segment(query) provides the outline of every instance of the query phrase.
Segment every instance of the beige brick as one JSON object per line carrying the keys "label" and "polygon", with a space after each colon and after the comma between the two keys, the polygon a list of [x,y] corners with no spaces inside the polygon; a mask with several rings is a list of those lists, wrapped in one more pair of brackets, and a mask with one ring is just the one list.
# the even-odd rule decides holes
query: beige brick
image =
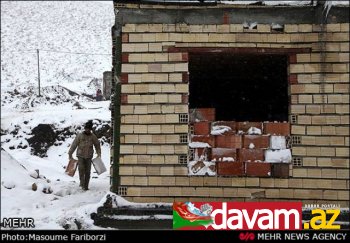
{"label": "beige brick", "polygon": [[174,133],[174,125],[161,125],[161,133]]}
{"label": "beige brick", "polygon": [[138,177],[134,177],[134,185],[138,185],[147,186],[148,184],[148,178],[146,177],[142,177],[136,176]]}
{"label": "beige brick", "polygon": [[133,173],[133,167],[129,166],[120,166],[119,171],[120,175],[132,175]]}
{"label": "beige brick", "polygon": [[310,24],[299,24],[298,27],[298,32],[312,32],[312,25]]}
{"label": "beige brick", "polygon": [[243,25],[241,24],[230,24],[230,32],[243,32]]}
{"label": "beige brick", "polygon": [[299,179],[291,178],[290,180],[289,178],[288,185],[289,183],[289,188],[302,188],[302,180],[304,179]]}
{"label": "beige brick", "polygon": [[188,133],[188,129],[189,129],[187,124],[183,125],[177,125],[173,128],[175,128],[175,131],[173,132],[178,133]]}
{"label": "beige brick", "polygon": [[302,136],[302,143],[305,145],[315,145],[315,137],[309,136]]}
{"label": "beige brick", "polygon": [[289,24],[285,24],[284,26],[284,30],[286,33],[299,32],[298,27],[298,25],[293,24],[295,25]]}
{"label": "beige brick", "polygon": [[182,101],[182,97],[181,95],[177,95],[170,94],[168,95],[169,101],[169,103],[181,103]]}
{"label": "beige brick", "polygon": [[121,86],[122,93],[134,93],[135,91],[135,89],[134,85],[130,85],[124,84]]}
{"label": "beige brick", "polygon": [[306,155],[306,148],[304,147],[294,147],[292,151],[292,155],[295,156],[302,156]]}
{"label": "beige brick", "polygon": [[273,187],[275,186],[274,182],[276,181],[272,178],[260,178],[260,187]]}
{"label": "beige brick", "polygon": [[145,145],[134,145],[134,154],[146,154],[147,152],[147,146]]}
{"label": "beige brick", "polygon": [[291,105],[291,113],[296,114],[305,114],[305,105]]}
{"label": "beige brick", "polygon": [[211,188],[210,186],[209,191],[209,196],[212,197],[222,197],[223,195],[223,189],[221,188]]}
{"label": "beige brick", "polygon": [[311,117],[307,115],[299,115],[298,118],[298,124],[311,124]]}
{"label": "beige brick", "polygon": [[327,32],[340,32],[341,30],[341,26],[338,22],[338,24],[327,24],[326,27]]}
{"label": "beige brick", "polygon": [[329,141],[331,143],[329,144],[336,145],[345,145],[345,138],[343,137],[331,137]]}
{"label": "beige brick", "polygon": [[175,175],[186,176],[188,176],[188,171],[187,167],[181,166],[183,167],[175,167],[174,171]]}
{"label": "beige brick", "polygon": [[232,186],[235,187],[245,187],[246,180],[244,179],[246,178],[233,177],[232,180]]}
{"label": "beige brick", "polygon": [[343,179],[349,179],[349,169],[337,169],[336,172],[336,178]]}
{"label": "beige brick", "polygon": [[131,145],[121,145],[120,148],[120,153],[123,154],[132,154],[133,152],[133,146]]}
{"label": "beige brick", "polygon": [[349,91],[349,84],[341,84],[337,83],[339,84],[334,84],[334,92],[337,93],[348,93]]}
{"label": "beige brick", "polygon": [[194,186],[202,186],[205,184],[203,184],[204,182],[203,177],[190,177],[189,181],[189,185]]}
{"label": "beige brick", "polygon": [[130,196],[134,196],[139,197],[141,194],[140,188],[130,187],[128,187],[127,190],[127,195]]}
{"label": "beige brick", "polygon": [[291,88],[291,92],[292,94],[305,93],[305,85],[291,85],[290,88]]}
{"label": "beige brick", "polygon": [[203,25],[203,32],[217,32],[217,26],[215,25]]}
{"label": "beige brick", "polygon": [[121,114],[133,114],[134,112],[134,106],[130,105],[122,105],[121,108]]}
{"label": "beige brick", "polygon": [[147,125],[134,125],[134,129],[133,127],[134,133],[147,133]]}
{"label": "beige brick", "polygon": [[190,182],[189,177],[176,177],[175,180],[175,184],[178,186],[189,186],[190,184]]}
{"label": "beige brick", "polygon": [[271,26],[267,24],[258,24],[257,26],[257,30],[258,32],[262,32],[269,33],[271,30]]}
{"label": "beige brick", "polygon": [[321,150],[319,155],[322,156],[328,157],[331,156],[335,156],[335,148],[329,147],[321,147]]}
{"label": "beige brick", "polygon": [[174,111],[176,113],[187,113],[189,112],[188,105],[184,104],[185,105],[175,105],[174,108],[175,108]]}
{"label": "beige brick", "polygon": [[152,52],[161,52],[162,50],[162,43],[149,43],[149,51]]}
{"label": "beige brick", "polygon": [[209,41],[209,34],[208,34],[202,33],[204,34],[195,34],[195,42],[204,43],[210,42]]}
{"label": "beige brick", "polygon": [[337,193],[337,191],[333,190],[324,190],[323,193],[323,198],[326,199],[331,199],[333,200],[338,198]]}
{"label": "beige brick", "polygon": [[246,186],[249,187],[249,186],[254,187],[258,187],[260,183],[259,180],[259,178],[248,178],[247,176],[246,181]]}
{"label": "beige brick", "polygon": [[318,105],[306,105],[306,113],[311,114],[320,114],[321,112],[321,107]]}
{"label": "beige brick", "polygon": [[175,106],[173,105],[162,105],[161,108],[161,112],[164,113],[175,113]]}
{"label": "beige brick", "polygon": [[[312,157],[304,157],[303,160],[303,166],[316,166],[316,158]],[[303,142],[304,144],[304,141]]]}
{"label": "beige brick", "polygon": [[338,191],[338,200],[345,200],[349,201],[349,192],[347,191]]}
{"label": "beige brick", "polygon": [[156,144],[162,144],[166,143],[166,140],[165,135],[152,135],[152,142]]}
{"label": "beige brick", "polygon": [[120,183],[122,184],[120,185],[134,185],[134,177],[128,176],[122,176],[121,179]]}
{"label": "beige brick", "polygon": [[309,168],[311,169],[307,169],[307,176],[310,178],[321,178],[321,170],[317,168]]}
{"label": "beige brick", "polygon": [[342,23],[341,22],[340,27],[341,32],[349,32],[349,23]]}
{"label": "beige brick", "polygon": [[322,170],[321,174],[322,172],[322,178],[336,178],[336,171],[337,173],[336,169],[322,169],[321,172]]}
{"label": "beige brick", "polygon": [[170,166],[163,166],[162,168],[161,166],[160,172],[161,176],[170,175],[174,175],[174,167]]}
{"label": "beige brick", "polygon": [[179,121],[179,115],[177,114],[166,114],[165,117],[165,122],[168,123],[178,123]]}
{"label": "beige brick", "polygon": [[169,188],[165,187],[155,187],[155,196],[169,196]]}
{"label": "beige brick", "polygon": [[291,128],[291,134],[295,135],[296,134],[304,135],[305,133],[305,128],[307,127],[303,126],[292,125]]}
{"label": "beige brick", "polygon": [[157,103],[168,103],[168,95],[166,94],[157,94],[156,93],[154,102]]}
{"label": "beige brick", "polygon": [[189,27],[189,31],[190,33],[201,32],[203,31],[203,26],[201,25],[190,25]]}
{"label": "beige brick", "polygon": [[236,196],[237,194],[237,188],[223,188],[223,196],[225,197],[229,197],[231,198]]}
{"label": "beige brick", "polygon": [[[141,192],[141,196],[154,196],[154,187],[144,187],[140,188]],[[155,200],[154,198],[153,200]]]}
{"label": "beige brick", "polygon": [[345,157],[347,156],[348,158],[349,154],[349,148],[336,148],[336,156],[339,157]]}
{"label": "beige brick", "polygon": [[174,68],[175,72],[187,72],[188,70],[188,63],[175,63]]}
{"label": "beige brick", "polygon": [[174,93],[175,91],[175,85],[173,84],[162,84],[161,87],[161,92],[164,93]]}
{"label": "beige brick", "polygon": [[298,190],[294,190],[294,196],[295,198],[308,199],[313,199],[322,198],[322,190],[313,190],[315,189],[309,190],[304,190],[296,189]]}
{"label": "beige brick", "polygon": [[205,187],[197,187],[194,194],[192,195],[201,196],[205,196],[203,197],[209,196],[209,188]]}
{"label": "beige brick", "polygon": [[294,168],[293,171],[293,177],[307,177],[307,169],[301,168]]}
{"label": "beige brick", "polygon": [[349,167],[349,161],[347,159],[339,158],[335,158],[330,162],[332,162],[332,166],[335,167]]}
{"label": "beige brick", "polygon": [[175,26],[176,33],[177,32],[189,32],[189,26],[185,23],[177,23]]}
{"label": "beige brick", "polygon": [[188,146],[187,144],[185,145],[175,145],[175,153],[178,154],[188,154]]}
{"label": "beige brick", "polygon": [[163,32],[175,32],[175,24],[163,24]]}
{"label": "beige brick", "polygon": [[266,189],[265,192],[266,198],[279,198],[280,196],[280,190],[278,189]]}
{"label": "beige brick", "polygon": [[139,142],[138,135],[125,135],[125,143],[137,143]]}
{"label": "beige brick", "polygon": [[142,78],[141,74],[130,74],[129,73],[128,78],[129,83],[141,83],[141,76]]}
{"label": "beige brick", "polygon": [[151,162],[153,164],[164,164],[165,162],[165,157],[160,155],[152,155]]}
{"label": "beige brick", "polygon": [[169,75],[169,82],[182,82],[182,73],[172,73],[170,74]]}
{"label": "beige brick", "polygon": [[174,154],[174,146],[172,145],[161,145],[161,149],[160,153],[163,154]]}
{"label": "beige brick", "polygon": [[148,177],[148,185],[151,186],[156,186],[163,185],[162,182],[162,177]]}

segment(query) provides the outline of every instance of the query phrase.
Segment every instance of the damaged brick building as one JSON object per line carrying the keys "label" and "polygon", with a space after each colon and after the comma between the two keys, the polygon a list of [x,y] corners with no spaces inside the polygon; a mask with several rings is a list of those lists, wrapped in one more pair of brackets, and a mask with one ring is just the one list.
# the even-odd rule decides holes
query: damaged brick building
{"label": "damaged brick building", "polygon": [[349,5],[328,7],[326,1],[312,1],[304,6],[286,5],[272,5],[224,4],[217,1],[191,2],[143,1],[114,1],[116,22],[112,29],[113,51],[113,70],[112,106],[113,146],[111,152],[111,190],[134,202],[219,201],[302,201],[306,203],[334,203],[349,208]]}

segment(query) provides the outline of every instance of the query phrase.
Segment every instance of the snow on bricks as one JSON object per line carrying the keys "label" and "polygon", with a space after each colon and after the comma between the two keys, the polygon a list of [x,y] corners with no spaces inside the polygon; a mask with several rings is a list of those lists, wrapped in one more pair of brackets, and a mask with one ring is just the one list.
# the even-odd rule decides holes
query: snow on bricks
{"label": "snow on bricks", "polygon": [[[191,142],[189,145],[192,150],[188,167],[190,175],[208,175],[229,176],[249,176],[264,177],[289,178],[289,163],[291,163],[291,151],[288,147],[287,140],[290,135],[290,124],[286,122],[252,122],[248,121],[244,122],[232,121],[215,121],[215,109],[211,108],[202,108],[190,110],[190,123],[193,127],[193,133],[191,136]],[[208,173],[209,167],[216,168],[216,174],[212,173]]]}

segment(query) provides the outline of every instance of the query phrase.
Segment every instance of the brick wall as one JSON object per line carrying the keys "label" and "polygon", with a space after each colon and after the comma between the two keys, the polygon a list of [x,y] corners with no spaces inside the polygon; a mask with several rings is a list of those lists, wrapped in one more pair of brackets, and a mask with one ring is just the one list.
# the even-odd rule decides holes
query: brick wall
{"label": "brick wall", "polygon": [[[133,201],[141,202],[158,201],[171,202],[175,200],[194,201],[259,201],[292,200],[314,203],[339,203],[343,206],[349,206],[349,41],[349,23],[328,24],[323,27],[315,24],[284,24],[284,32],[275,32],[268,24],[258,24],[257,29],[245,30],[242,24],[200,25],[180,24],[125,24],[122,29],[123,36],[122,51],[122,86],[120,168],[121,188],[126,189],[126,198]],[[188,144],[179,138],[189,133],[188,121],[182,119],[189,113],[188,104],[189,87],[188,82],[188,51],[192,48],[222,48],[233,51],[265,52],[276,50],[289,56],[289,77],[290,107],[293,165],[290,165],[290,178],[236,177],[224,177],[188,176],[188,169],[182,158],[188,154]],[[308,50],[299,53],[295,50]]]}

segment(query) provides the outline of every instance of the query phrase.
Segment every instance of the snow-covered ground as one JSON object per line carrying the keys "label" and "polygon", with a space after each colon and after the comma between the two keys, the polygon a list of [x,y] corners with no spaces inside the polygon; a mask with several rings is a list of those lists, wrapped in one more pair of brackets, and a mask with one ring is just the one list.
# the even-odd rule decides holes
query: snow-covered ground
{"label": "snow-covered ground", "polygon": [[[111,55],[89,55],[72,53],[93,53],[106,54],[111,53],[111,39],[110,30],[114,21],[113,2],[59,1],[30,2],[24,1],[1,1],[1,167],[1,222],[8,217],[29,217],[34,218],[35,229],[76,229],[81,224],[82,229],[98,229],[89,216],[105,201],[105,197],[109,191],[110,181],[109,174],[110,146],[107,138],[101,136],[102,159],[108,171],[98,176],[93,167],[92,169],[89,191],[82,191],[79,187],[78,170],[73,178],[65,174],[65,167],[68,162],[68,149],[76,134],[87,120],[93,120],[95,130],[110,124],[109,101],[97,102],[82,94],[94,95],[97,88],[101,88],[103,71],[111,70]],[[45,156],[35,156],[27,140],[33,137],[32,130],[40,124],[49,124],[55,133],[62,133],[47,150]],[[40,49],[41,97],[38,97],[37,62],[35,49]],[[39,178],[33,178],[37,169],[39,173]],[[51,52],[43,50],[52,50],[61,52]]]}

